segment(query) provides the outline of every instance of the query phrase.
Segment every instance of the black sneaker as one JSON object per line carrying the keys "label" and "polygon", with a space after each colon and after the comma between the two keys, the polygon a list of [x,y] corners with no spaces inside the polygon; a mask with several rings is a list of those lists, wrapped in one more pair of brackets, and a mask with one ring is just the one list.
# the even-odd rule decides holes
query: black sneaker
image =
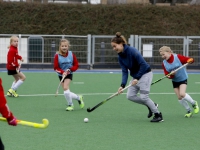
{"label": "black sneaker", "polygon": [[151,121],[149,122],[163,122],[164,121],[162,115],[161,111],[160,113],[155,113],[155,115]]}
{"label": "black sneaker", "polygon": [[[147,116],[149,118],[151,118],[153,115],[153,113],[149,107],[147,105],[149,112]],[[154,103],[157,108],[158,108],[158,104]]]}

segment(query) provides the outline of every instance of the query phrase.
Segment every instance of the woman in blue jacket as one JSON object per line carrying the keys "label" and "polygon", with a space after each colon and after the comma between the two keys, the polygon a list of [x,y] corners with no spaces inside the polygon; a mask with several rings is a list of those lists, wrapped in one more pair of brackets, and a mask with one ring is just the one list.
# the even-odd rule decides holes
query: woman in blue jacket
{"label": "woman in blue jacket", "polygon": [[[121,90],[126,86],[128,78],[128,70],[130,73],[131,78],[132,76],[132,80],[130,82],[133,86],[130,87],[127,92],[127,99],[133,102],[147,106],[150,112],[149,113],[148,117],[149,119],[152,115],[154,112],[154,116],[151,122],[162,122],[163,120],[162,113],[158,110],[157,106],[149,97],[149,95],[153,74],[149,65],[144,59],[138,50],[133,47],[128,46],[126,40],[124,36],[122,36],[120,32],[117,32],[115,37],[111,39],[111,47],[112,45],[114,51],[118,52],[118,57],[119,63],[122,69],[122,78],[121,85],[118,90],[119,93],[121,93]],[[138,97],[138,92],[140,92],[140,94]]]}

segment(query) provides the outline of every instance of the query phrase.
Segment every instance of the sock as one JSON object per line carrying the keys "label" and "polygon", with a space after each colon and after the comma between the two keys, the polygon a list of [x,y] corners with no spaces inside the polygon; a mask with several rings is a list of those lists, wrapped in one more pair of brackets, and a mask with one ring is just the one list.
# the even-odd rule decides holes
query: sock
{"label": "sock", "polygon": [[192,104],[193,106],[195,103],[195,101],[190,97],[191,96],[186,93],[185,97],[183,99]]}
{"label": "sock", "polygon": [[178,100],[178,101],[187,111],[188,113],[190,111],[191,112],[190,106],[188,105],[187,100],[186,102],[183,98],[182,100]]}
{"label": "sock", "polygon": [[76,94],[72,92],[70,92],[71,94],[72,99],[78,100],[79,102],[80,98],[77,94]]}
{"label": "sock", "polygon": [[22,80],[18,80],[14,85],[12,88],[12,89],[16,91],[23,82]]}
{"label": "sock", "polygon": [[14,81],[11,86],[11,88],[12,90],[15,84],[15,81]]}
{"label": "sock", "polygon": [[65,90],[64,93],[64,95],[68,104],[68,105],[73,106],[71,93],[70,90]]}

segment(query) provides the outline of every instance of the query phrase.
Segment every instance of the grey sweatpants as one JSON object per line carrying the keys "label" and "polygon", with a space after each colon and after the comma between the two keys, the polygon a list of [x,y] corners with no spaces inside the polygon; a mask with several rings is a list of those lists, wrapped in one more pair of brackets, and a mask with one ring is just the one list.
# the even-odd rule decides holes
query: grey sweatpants
{"label": "grey sweatpants", "polygon": [[[159,113],[159,112],[153,101],[149,98],[150,89],[153,76],[153,73],[151,72],[147,72],[149,73],[144,74],[138,81],[137,85],[129,87],[127,93],[127,99],[136,103],[138,103],[149,107],[153,113]],[[131,85],[133,79],[130,82]],[[140,93],[140,95],[136,95],[139,93]]]}

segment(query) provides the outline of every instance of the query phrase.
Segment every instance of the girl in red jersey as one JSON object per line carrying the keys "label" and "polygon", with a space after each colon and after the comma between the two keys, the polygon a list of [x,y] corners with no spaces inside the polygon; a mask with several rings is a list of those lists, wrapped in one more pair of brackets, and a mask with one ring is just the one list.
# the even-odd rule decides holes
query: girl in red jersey
{"label": "girl in red jersey", "polygon": [[83,97],[76,94],[70,91],[69,87],[70,85],[70,83],[73,77],[73,72],[74,72],[78,69],[79,65],[78,66],[78,61],[74,53],[71,52],[73,51],[69,51],[69,48],[70,44],[68,40],[64,39],[63,38],[60,42],[59,47],[59,51],[55,54],[54,59],[54,70],[57,72],[60,82],[65,75],[65,78],[62,84],[62,85],[64,92],[64,96],[67,102],[68,106],[66,109],[66,111],[72,111],[74,110],[74,106],[72,100],[73,99],[77,100],[80,106],[80,108],[83,108],[84,106]]}
{"label": "girl in red jersey", "polygon": [[183,64],[190,63],[190,64],[194,62],[194,59],[192,58],[183,56],[179,54],[174,54],[170,47],[164,46],[159,49],[159,51],[161,56],[164,60],[163,61],[162,66],[164,70],[164,74],[166,75],[170,73],[172,73],[174,74],[168,77],[168,78],[172,79],[172,82],[175,94],[177,95],[179,103],[187,110],[187,112],[184,116],[188,118],[191,117],[193,113],[192,112],[190,106],[189,107],[188,102],[191,104],[194,110],[194,112],[196,115],[199,111],[199,109],[197,101],[194,101],[190,95],[186,93],[187,83],[188,75],[185,68],[182,69],[174,73],[173,72],[173,71],[183,65]]}
{"label": "girl in red jersey", "polygon": [[17,95],[16,91],[19,87],[25,80],[26,77],[25,76],[22,72],[16,70],[20,69],[19,66],[20,68],[18,61],[19,59],[22,63],[23,61],[22,57],[18,54],[18,37],[16,36],[12,36],[10,39],[10,43],[9,50],[7,56],[7,67],[6,65],[7,69],[8,75],[12,75],[13,76],[15,80],[12,84],[11,88],[8,90],[7,95],[8,96],[18,97],[18,93]]}
{"label": "girl in red jersey", "polygon": [[[12,113],[9,109],[8,105],[7,104],[6,99],[4,95],[4,90],[2,85],[2,81],[0,77],[0,112],[4,118],[6,118],[9,125],[15,126],[17,125],[17,121],[13,114]],[[0,139],[0,150],[4,150],[4,146],[1,140],[1,137]]]}

